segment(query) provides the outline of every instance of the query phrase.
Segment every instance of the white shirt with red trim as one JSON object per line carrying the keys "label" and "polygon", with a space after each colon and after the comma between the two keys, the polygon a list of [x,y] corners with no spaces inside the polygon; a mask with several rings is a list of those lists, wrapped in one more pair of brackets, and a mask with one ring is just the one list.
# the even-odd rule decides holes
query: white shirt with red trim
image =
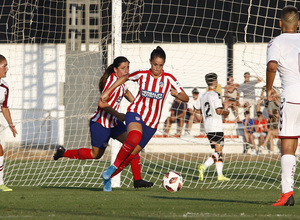
{"label": "white shirt with red trim", "polygon": [[278,63],[277,69],[280,75],[281,82],[282,86],[282,92],[281,97],[286,99],[285,101],[297,103],[300,103],[300,42],[300,33],[283,33],[270,41],[267,48],[267,62],[274,61]]}
{"label": "white shirt with red trim", "polygon": [[148,70],[140,70],[129,74],[129,80],[136,81],[139,85],[139,90],[137,95],[134,100],[129,106],[127,110],[129,112],[135,112],[139,114],[142,118],[144,123],[149,127],[157,129],[157,127],[161,117],[163,105],[168,94],[171,89],[176,89],[178,93],[182,92],[183,90],[180,84],[175,77],[171,74],[163,71],[160,77],[156,78],[153,77],[150,69]]}
{"label": "white shirt with red trim", "polygon": [[9,89],[8,84],[2,79],[0,79],[0,106],[3,107],[8,107],[8,103]]}
{"label": "white shirt with red trim", "polygon": [[[100,123],[103,127],[108,128],[112,128],[116,126],[117,124],[118,119],[114,116],[108,113],[99,107],[95,113],[92,117],[91,119],[92,121]],[[111,93],[107,102],[114,110],[119,111],[121,101],[123,97],[127,90],[127,85],[123,84],[118,87]],[[113,83],[117,81],[118,77],[113,72],[107,79],[103,90],[102,93],[108,89]]]}

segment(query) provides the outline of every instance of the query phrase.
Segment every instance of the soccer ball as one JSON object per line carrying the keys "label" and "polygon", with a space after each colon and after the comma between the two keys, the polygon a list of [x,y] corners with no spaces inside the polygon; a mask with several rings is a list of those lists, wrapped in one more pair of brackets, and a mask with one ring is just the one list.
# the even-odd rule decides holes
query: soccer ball
{"label": "soccer ball", "polygon": [[164,175],[162,184],[165,189],[170,192],[176,192],[180,190],[182,188],[183,184],[183,180],[181,174],[175,171],[171,171]]}

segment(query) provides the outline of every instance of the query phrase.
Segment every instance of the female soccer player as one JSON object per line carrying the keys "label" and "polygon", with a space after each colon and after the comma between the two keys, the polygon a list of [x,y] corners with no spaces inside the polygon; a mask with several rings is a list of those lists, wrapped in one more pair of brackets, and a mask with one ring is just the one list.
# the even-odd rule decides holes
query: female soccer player
{"label": "female soccer player", "polygon": [[[63,147],[59,147],[53,157],[55,161],[62,157],[67,157],[73,159],[79,159],[83,160],[88,159],[100,159],[104,153],[110,138],[116,139],[122,143],[126,140],[127,136],[126,127],[123,122],[126,115],[118,112],[123,95],[130,102],[134,101],[134,97],[124,84],[111,90],[110,97],[108,100],[104,100],[100,99],[98,103],[98,108],[97,110],[90,120],[90,128],[92,149],[88,148],[73,149],[65,151]],[[129,62],[127,58],[122,56],[115,58],[114,62],[108,67],[99,82],[99,88],[100,92],[104,92],[119,78],[129,73]],[[131,163],[134,180],[134,187],[136,188],[153,186],[153,183],[142,180],[141,175],[140,158],[137,154]]]}
{"label": "female soccer player", "polygon": [[126,115],[126,121],[128,137],[122,146],[113,165],[110,166],[107,170],[103,172],[102,177],[104,180],[104,191],[111,191],[111,185],[110,178],[118,173],[126,167],[146,145],[155,133],[161,116],[163,105],[169,91],[172,96],[176,97],[182,101],[188,102],[189,98],[180,85],[176,78],[172,75],[164,71],[163,68],[167,56],[161,47],[158,47],[152,51],[150,58],[150,63],[151,67],[149,70],[137,71],[119,78],[112,86],[103,93],[100,99],[105,100],[109,99],[109,94],[117,87],[125,83],[128,79],[137,82],[139,86],[139,91],[135,99],[128,107]]}
{"label": "female soccer player", "polygon": [[[11,130],[14,137],[16,137],[17,131],[14,126],[11,117],[10,111],[7,105],[8,101],[9,91],[8,84],[1,78],[5,78],[8,70],[8,66],[6,58],[2,55],[0,55],[0,104],[2,112],[6,120],[9,125],[10,130]],[[12,191],[12,189],[4,185],[3,176],[4,172],[3,168],[4,154],[3,149],[1,143],[0,146],[0,191]]]}

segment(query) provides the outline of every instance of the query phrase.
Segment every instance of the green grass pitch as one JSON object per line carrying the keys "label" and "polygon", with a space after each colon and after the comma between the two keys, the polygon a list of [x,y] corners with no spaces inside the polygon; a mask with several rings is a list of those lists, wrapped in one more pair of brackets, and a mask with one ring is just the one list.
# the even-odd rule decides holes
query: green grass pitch
{"label": "green grass pitch", "polygon": [[298,207],[298,201],[300,205],[300,194],[299,190],[295,190],[295,197],[296,203],[294,207],[273,207],[270,205],[278,199],[280,193],[278,189],[267,190],[257,189],[200,189],[202,188],[190,189],[184,188],[180,191],[175,193],[170,193],[157,186],[148,189],[120,188],[113,189],[113,192],[103,192],[101,188],[83,188],[61,187],[24,187],[18,186],[13,188],[13,192],[0,192],[0,219],[180,219],[184,218],[193,219],[269,219],[273,218],[280,219],[299,219],[300,211]]}

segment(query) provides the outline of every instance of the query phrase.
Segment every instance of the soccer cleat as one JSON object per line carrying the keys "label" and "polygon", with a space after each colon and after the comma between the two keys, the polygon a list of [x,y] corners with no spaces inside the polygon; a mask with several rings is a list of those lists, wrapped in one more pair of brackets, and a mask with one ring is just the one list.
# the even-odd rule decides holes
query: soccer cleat
{"label": "soccer cleat", "polygon": [[57,148],[56,152],[53,157],[54,160],[58,160],[59,158],[63,157],[63,153],[64,154],[66,150],[65,151],[64,147],[61,146]]}
{"label": "soccer cleat", "polygon": [[103,191],[109,192],[112,191],[111,184],[111,179],[107,180],[104,180],[104,184]]}
{"label": "soccer cleat", "polygon": [[200,164],[202,165],[198,165],[199,177],[200,181],[203,181],[204,177],[204,173],[206,169],[204,165]]}
{"label": "soccer cleat", "polygon": [[1,185],[0,186],[0,191],[5,192],[14,191],[10,188],[9,188],[3,184]]}
{"label": "soccer cleat", "polygon": [[134,183],[134,188],[148,188],[153,186],[154,184],[153,182],[149,182],[142,179],[138,180],[135,180]]}
{"label": "soccer cleat", "polygon": [[112,175],[117,169],[114,165],[111,165],[109,168],[102,173],[102,178],[105,180],[109,180]]}
{"label": "soccer cleat", "polygon": [[219,175],[218,177],[218,181],[228,181],[231,180],[223,175]]}
{"label": "soccer cleat", "polygon": [[271,205],[273,206],[293,206],[295,202],[293,195],[293,191],[290,191],[290,192],[282,194],[281,195],[280,199],[275,203]]}

